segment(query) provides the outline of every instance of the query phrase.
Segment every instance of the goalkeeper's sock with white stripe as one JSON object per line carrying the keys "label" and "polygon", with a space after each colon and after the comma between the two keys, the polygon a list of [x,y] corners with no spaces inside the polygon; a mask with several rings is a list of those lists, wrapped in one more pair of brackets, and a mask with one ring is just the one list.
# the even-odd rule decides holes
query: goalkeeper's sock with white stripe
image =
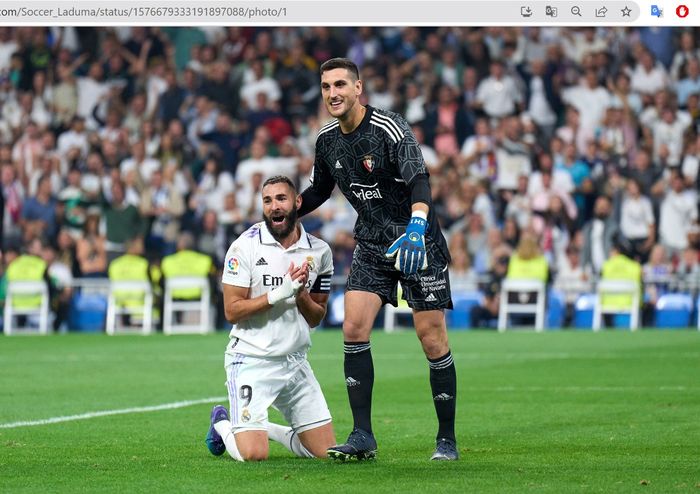
{"label": "goalkeeper's sock with white stripe", "polygon": [[295,455],[304,458],[312,458],[315,456],[306,449],[299,439],[299,436],[292,428],[269,422],[267,425],[267,429],[269,438],[281,444]]}
{"label": "goalkeeper's sock with white stripe", "polygon": [[217,433],[221,436],[227,451],[231,457],[238,461],[244,461],[237,447],[235,436],[232,430],[232,423],[228,420],[221,420],[213,425]]}
{"label": "goalkeeper's sock with white stripe", "polygon": [[374,376],[373,363],[370,342],[344,342],[344,368],[348,395],[354,421],[354,427],[361,429],[370,434],[372,433],[371,418],[371,405]]}
{"label": "goalkeeper's sock with white stripe", "polygon": [[430,370],[430,381],[435,408],[439,424],[437,438],[443,438],[455,440],[455,420],[456,398],[456,370],[450,350],[444,355],[436,359],[428,359]]}

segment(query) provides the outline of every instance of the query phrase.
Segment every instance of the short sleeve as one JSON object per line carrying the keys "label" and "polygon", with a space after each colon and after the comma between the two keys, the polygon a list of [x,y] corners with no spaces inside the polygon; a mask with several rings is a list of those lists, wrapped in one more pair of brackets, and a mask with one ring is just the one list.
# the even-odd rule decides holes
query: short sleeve
{"label": "short sleeve", "polygon": [[332,253],[329,246],[326,243],[321,259],[321,264],[317,278],[310,291],[312,293],[330,293],[331,280],[334,270]]}
{"label": "short sleeve", "polygon": [[227,252],[223,266],[222,283],[235,286],[247,288],[251,286],[251,266],[249,249],[244,249],[246,239],[242,236],[240,239],[232,243]]}

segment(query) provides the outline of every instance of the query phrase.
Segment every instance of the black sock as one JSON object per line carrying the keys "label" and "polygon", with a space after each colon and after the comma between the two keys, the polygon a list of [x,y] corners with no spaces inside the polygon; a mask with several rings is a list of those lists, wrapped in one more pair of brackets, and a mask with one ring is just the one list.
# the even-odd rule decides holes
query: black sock
{"label": "black sock", "polygon": [[444,355],[436,359],[428,359],[430,370],[430,381],[434,403],[439,424],[437,438],[444,438],[455,440],[455,419],[456,397],[456,372],[452,356],[450,350]]}
{"label": "black sock", "polygon": [[371,403],[374,375],[372,356],[369,342],[344,342],[344,368],[348,395],[354,421],[354,427],[362,429],[370,433],[372,432],[371,421]]}

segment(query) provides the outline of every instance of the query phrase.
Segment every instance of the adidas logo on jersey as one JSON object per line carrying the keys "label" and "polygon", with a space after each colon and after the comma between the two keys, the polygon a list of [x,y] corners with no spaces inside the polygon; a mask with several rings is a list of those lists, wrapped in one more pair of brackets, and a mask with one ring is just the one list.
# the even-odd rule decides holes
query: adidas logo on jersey
{"label": "adidas logo on jersey", "polygon": [[430,293],[425,299],[426,302],[436,302],[437,300],[434,294],[435,293]]}
{"label": "adidas logo on jersey", "polygon": [[345,382],[347,387],[352,387],[356,386],[360,384],[360,381],[358,381],[351,377],[347,377]]}
{"label": "adidas logo on jersey", "polygon": [[256,266],[264,266],[268,265],[268,264],[264,258],[262,257],[256,262]]}
{"label": "adidas logo on jersey", "polygon": [[453,396],[450,395],[446,393],[441,393],[435,396],[434,397],[434,401],[448,401],[453,399]]}
{"label": "adidas logo on jersey", "polygon": [[343,168],[338,159],[335,164],[335,168],[337,169],[341,169]]}

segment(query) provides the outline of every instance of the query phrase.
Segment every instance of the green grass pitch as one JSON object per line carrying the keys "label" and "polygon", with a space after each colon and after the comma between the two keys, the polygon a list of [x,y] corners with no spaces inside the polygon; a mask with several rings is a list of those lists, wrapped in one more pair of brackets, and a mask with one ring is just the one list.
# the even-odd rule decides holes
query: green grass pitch
{"label": "green grass pitch", "polygon": [[[269,462],[239,464],[227,457],[211,457],[203,443],[213,402],[146,413],[130,413],[34,426],[6,427],[10,423],[224,396],[223,352],[228,335],[162,337],[83,335],[0,338],[0,492],[109,492],[306,493],[483,492],[700,492],[700,331],[645,331],[630,333],[624,331],[525,333],[452,332],[450,336],[459,378],[457,427],[461,461],[429,463],[434,444],[435,420],[429,390],[427,365],[413,333],[386,334],[379,332],[372,337],[375,363],[374,424],[379,446],[377,461],[340,464],[327,461],[298,459],[273,443]],[[339,331],[318,331],[309,357],[333,412],[338,439],[345,439],[351,424],[342,371],[342,337]]]}

